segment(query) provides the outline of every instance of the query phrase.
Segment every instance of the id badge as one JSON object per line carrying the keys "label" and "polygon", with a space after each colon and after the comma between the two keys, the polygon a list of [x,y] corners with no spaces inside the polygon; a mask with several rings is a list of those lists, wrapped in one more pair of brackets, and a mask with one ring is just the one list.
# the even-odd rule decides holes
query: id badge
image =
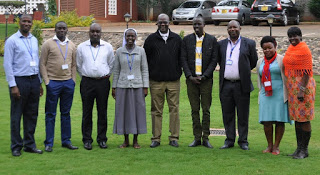
{"label": "id badge", "polygon": [[62,66],[62,70],[64,70],[68,69],[68,64],[63,64]]}
{"label": "id badge", "polygon": [[36,66],[36,62],[35,61],[31,61],[30,64],[31,67],[35,67]]}
{"label": "id badge", "polygon": [[129,75],[127,76],[128,80],[133,80],[134,79],[134,75]]}
{"label": "id badge", "polygon": [[226,65],[232,65],[233,63],[234,62],[230,59],[229,58],[226,62]]}
{"label": "id badge", "polygon": [[271,82],[270,81],[266,81],[265,83],[264,81],[264,86],[266,87],[271,86]]}

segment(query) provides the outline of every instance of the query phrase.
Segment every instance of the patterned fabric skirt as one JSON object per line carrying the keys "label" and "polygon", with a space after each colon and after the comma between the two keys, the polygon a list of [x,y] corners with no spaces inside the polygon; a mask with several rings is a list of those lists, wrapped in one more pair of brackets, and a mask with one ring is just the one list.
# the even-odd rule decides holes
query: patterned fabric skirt
{"label": "patterned fabric skirt", "polygon": [[301,76],[294,77],[289,75],[287,80],[288,98],[288,103],[290,119],[299,122],[305,122],[310,121],[314,119],[314,111],[315,95],[316,85],[315,81],[312,76],[309,79],[304,96],[304,101],[300,102],[297,97],[298,97],[298,93],[300,90],[300,85],[302,78]]}

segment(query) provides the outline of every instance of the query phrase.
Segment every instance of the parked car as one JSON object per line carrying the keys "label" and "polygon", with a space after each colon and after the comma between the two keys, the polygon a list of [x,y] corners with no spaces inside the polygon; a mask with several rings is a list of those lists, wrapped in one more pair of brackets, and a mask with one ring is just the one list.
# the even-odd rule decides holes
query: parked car
{"label": "parked car", "polygon": [[193,18],[200,16],[204,19],[206,23],[211,22],[211,13],[212,9],[216,4],[215,2],[207,0],[189,0],[187,1],[182,3],[178,8],[173,10],[172,19],[174,25],[178,25],[181,22],[192,22]]}
{"label": "parked car", "polygon": [[296,5],[290,0],[255,0],[253,4],[252,4],[250,17],[252,25],[256,26],[262,21],[267,21],[267,17],[270,13],[274,15],[274,21],[276,22],[280,22],[283,26],[287,26],[288,22],[292,22],[297,25],[300,23],[300,19],[299,11]]}
{"label": "parked car", "polygon": [[227,21],[236,20],[242,25],[243,25],[250,22],[250,11],[251,13],[250,4],[245,0],[226,0],[219,2],[212,10],[212,19],[215,25],[219,25],[221,21]]}

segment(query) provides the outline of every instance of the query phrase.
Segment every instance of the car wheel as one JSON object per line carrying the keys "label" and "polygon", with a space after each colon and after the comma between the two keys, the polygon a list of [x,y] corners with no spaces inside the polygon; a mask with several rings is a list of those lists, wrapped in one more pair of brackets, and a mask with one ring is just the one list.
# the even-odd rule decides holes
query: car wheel
{"label": "car wheel", "polygon": [[299,25],[300,21],[300,15],[298,13],[297,16],[294,22],[295,25]]}
{"label": "car wheel", "polygon": [[288,24],[288,20],[286,12],[283,16],[282,23],[283,26],[287,26]]}
{"label": "car wheel", "polygon": [[220,22],[221,21],[214,21],[214,25],[217,26],[219,26]]}
{"label": "car wheel", "polygon": [[173,21],[174,26],[175,25],[178,25],[180,23],[176,21]]}
{"label": "car wheel", "polygon": [[241,26],[245,25],[245,15],[242,15],[241,20],[239,22]]}
{"label": "car wheel", "polygon": [[253,21],[251,22],[253,26],[258,26],[259,22],[257,21]]}

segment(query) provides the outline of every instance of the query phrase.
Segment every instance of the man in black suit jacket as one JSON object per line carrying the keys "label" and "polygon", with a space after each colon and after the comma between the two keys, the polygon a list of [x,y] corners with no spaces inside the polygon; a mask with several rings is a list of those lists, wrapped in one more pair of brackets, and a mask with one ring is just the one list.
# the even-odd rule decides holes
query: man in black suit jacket
{"label": "man in black suit jacket", "polygon": [[[201,145],[201,138],[202,140],[202,145],[208,148],[213,148],[209,141],[208,137],[210,134],[210,108],[212,100],[213,71],[214,71],[217,64],[217,59],[218,45],[217,41],[215,37],[204,32],[203,28],[205,27],[204,20],[200,17],[198,17],[193,19],[193,26],[195,33],[186,36],[183,40],[181,50],[181,59],[184,72],[186,77],[187,91],[192,111],[191,112],[193,123],[193,129],[194,141],[188,147],[193,147]],[[200,103],[203,112],[202,125],[200,121],[200,117],[199,113],[200,109]]]}
{"label": "man in black suit jacket", "polygon": [[239,23],[233,20],[229,22],[227,30],[230,37],[219,42],[219,59],[220,71],[219,75],[220,93],[220,98],[223,116],[223,120],[227,137],[224,144],[220,149],[232,148],[234,145],[236,135],[235,116],[235,109],[237,110],[238,122],[238,130],[239,134],[238,143],[241,149],[245,150],[249,149],[247,140],[250,99],[250,92],[254,90],[251,80],[251,71],[256,65],[257,59],[256,44],[253,40],[240,36],[240,32],[241,28]]}

